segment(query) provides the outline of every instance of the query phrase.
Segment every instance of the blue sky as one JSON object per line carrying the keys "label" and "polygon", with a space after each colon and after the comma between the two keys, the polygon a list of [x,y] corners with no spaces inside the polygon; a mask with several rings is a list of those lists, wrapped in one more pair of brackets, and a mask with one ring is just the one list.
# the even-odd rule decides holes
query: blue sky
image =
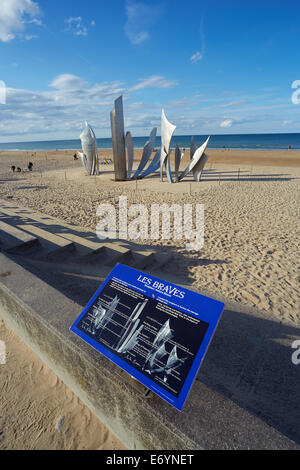
{"label": "blue sky", "polygon": [[99,0],[0,0],[0,103],[1,98],[1,84],[6,84],[6,103],[0,104],[0,138],[1,142],[78,138],[85,121],[89,121],[99,138],[110,136],[109,114],[115,100],[121,93],[124,98],[125,124],[135,137],[147,135],[154,126],[160,127],[161,108],[164,107],[168,119],[177,126],[176,134],[219,134],[285,132],[300,132],[300,105],[292,103],[292,83],[300,79],[300,5],[298,1],[238,0],[114,0],[110,2]]}

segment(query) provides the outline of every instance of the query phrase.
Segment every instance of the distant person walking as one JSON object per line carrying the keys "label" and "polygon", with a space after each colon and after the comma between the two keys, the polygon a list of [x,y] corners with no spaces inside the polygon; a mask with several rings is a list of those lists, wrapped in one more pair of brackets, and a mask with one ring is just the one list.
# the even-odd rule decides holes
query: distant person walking
{"label": "distant person walking", "polygon": [[17,168],[13,165],[11,168],[12,172],[14,173],[16,169]]}
{"label": "distant person walking", "polygon": [[29,171],[32,171],[33,167],[33,163],[31,162],[29,162],[27,167]]}

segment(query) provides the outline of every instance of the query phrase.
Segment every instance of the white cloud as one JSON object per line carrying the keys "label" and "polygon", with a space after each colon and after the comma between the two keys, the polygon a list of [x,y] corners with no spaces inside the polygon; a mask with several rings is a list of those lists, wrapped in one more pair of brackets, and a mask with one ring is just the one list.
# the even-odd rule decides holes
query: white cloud
{"label": "white cloud", "polygon": [[224,128],[228,128],[232,126],[233,122],[231,119],[228,119],[224,120],[222,123],[221,121],[220,127]]}
{"label": "white cloud", "polygon": [[[69,27],[65,30],[68,31],[72,31],[74,35],[79,36],[88,36],[88,30],[86,26],[83,23],[82,17],[78,16],[80,17],[71,17],[65,20],[65,22],[68,26]],[[92,21],[91,26],[95,26],[95,21],[93,25]]]}
{"label": "white cloud", "polygon": [[[198,100],[193,96],[171,98],[167,89],[177,83],[160,76],[154,76],[138,80],[133,83],[127,84],[118,81],[89,84],[83,77],[66,73],[54,77],[49,83],[49,88],[45,91],[6,88],[6,106],[0,106],[0,133],[2,142],[9,141],[17,142],[25,140],[53,140],[78,138],[85,121],[90,122],[99,138],[111,136],[110,121],[110,112],[113,108],[113,101],[123,94],[126,130],[130,130],[134,136],[147,136],[153,127],[160,128],[161,108],[165,108],[169,120],[177,125],[178,134],[218,134],[222,128],[223,133],[238,132],[255,132],[259,129],[265,132],[291,130],[296,130],[298,119],[290,114],[281,112],[274,117],[274,111],[254,113],[245,113],[233,116],[228,113],[220,113],[220,107],[204,108],[202,98]],[[151,87],[161,88],[159,101],[147,100],[147,93],[143,94],[143,89],[147,90]],[[289,123],[293,118],[293,123]]]}
{"label": "white cloud", "polygon": [[25,40],[29,40],[36,39],[39,37],[36,35],[25,35]]}
{"label": "white cloud", "polygon": [[200,32],[201,48],[199,52],[199,50],[193,54],[190,58],[190,61],[194,64],[198,63],[203,57],[205,52],[205,42],[204,25],[203,18],[201,21],[200,28]]}
{"label": "white cloud", "polygon": [[50,86],[59,90],[65,90],[65,91],[82,89],[86,86],[86,82],[84,80],[77,76],[70,74],[63,74],[54,78],[50,85]]}
{"label": "white cloud", "polygon": [[[2,141],[43,140],[73,138],[77,138],[85,121],[91,122],[97,134],[110,136],[110,113],[115,99],[122,95],[126,104],[126,123],[132,131],[144,135],[148,134],[152,127],[160,125],[161,104],[146,104],[138,103],[135,99],[135,86],[129,87],[118,81],[97,83],[91,86],[80,76],[69,74],[61,74],[52,80],[47,91],[36,91],[7,88],[6,106],[0,106],[0,133]],[[137,89],[154,86],[165,88],[176,82],[167,81],[162,77],[152,77],[137,82]],[[128,103],[128,99],[133,100],[132,106]]]}
{"label": "white cloud", "polygon": [[[41,14],[41,12],[37,3],[31,0],[0,0],[0,41],[5,42],[9,42],[15,38],[17,32],[22,32],[25,28],[25,24],[31,22],[39,25],[40,21],[37,17]],[[28,17],[34,18],[30,21],[28,21]]]}
{"label": "white cloud", "polygon": [[198,51],[190,57],[191,62],[194,64],[195,64],[203,58],[203,55]]}
{"label": "white cloud", "polygon": [[143,89],[148,88],[170,88],[175,86],[178,84],[174,81],[166,80],[164,77],[160,76],[152,76],[152,77],[145,79],[140,79],[138,84],[131,88],[130,91],[134,91]]}
{"label": "white cloud", "polygon": [[136,45],[140,44],[149,39],[150,36],[149,36],[148,32],[144,31],[130,35],[129,36],[132,43],[132,44]]}
{"label": "white cloud", "polygon": [[[110,121],[110,113],[115,99],[123,94],[126,130],[130,130],[134,136],[147,136],[153,127],[161,127],[161,107],[165,108],[169,120],[177,125],[178,134],[218,134],[221,128],[226,133],[230,133],[234,127],[235,132],[244,132],[255,133],[259,127],[261,132],[268,132],[288,130],[297,132],[298,115],[294,118],[289,114],[280,113],[275,117],[272,109],[269,113],[246,113],[247,117],[241,116],[229,117],[225,115],[220,116],[220,108],[215,110],[203,108],[201,102],[196,104],[193,96],[175,100],[164,101],[169,94],[161,92],[160,102],[156,102],[152,100],[146,101],[141,92],[136,92],[136,86],[140,87],[142,82],[154,85],[160,83],[151,77],[142,81],[137,79],[135,86],[130,86],[118,81],[96,83],[90,86],[82,77],[70,74],[64,74],[56,77],[51,81],[51,87],[46,91],[35,91],[7,88],[6,105],[0,107],[0,133],[2,142],[9,141],[16,142],[38,140],[53,140],[78,138],[85,121],[90,122],[98,138],[111,136]],[[283,121],[287,126],[290,119],[294,119],[290,127],[283,127]]]}
{"label": "white cloud", "polygon": [[162,13],[162,7],[160,6],[147,5],[143,3],[130,0],[126,0],[126,8],[127,20],[125,26],[125,33],[133,45],[138,45],[144,42],[150,38],[149,30],[154,23],[158,20]]}
{"label": "white cloud", "polygon": [[145,106],[146,105],[142,102],[133,102],[128,105],[130,109],[131,107],[131,109],[144,108]]}
{"label": "white cloud", "polygon": [[31,24],[29,23],[35,24],[39,26],[43,26],[43,24],[41,20],[37,18],[33,18],[32,20],[29,20],[25,22],[27,23]]}
{"label": "white cloud", "polygon": [[237,101],[233,101],[226,103],[222,104],[219,106],[223,108],[230,107],[240,106],[247,103],[247,100],[235,100]]}
{"label": "white cloud", "polygon": [[[109,113],[112,108],[114,100],[122,94],[126,96],[126,91],[119,82],[104,83],[96,84],[92,87],[88,87],[82,78],[70,75],[62,75],[55,78],[51,84],[53,89],[48,91],[35,91],[7,88],[6,106],[0,106],[0,132],[2,140],[28,140],[44,138],[64,138],[71,133],[71,137],[79,135],[81,128],[86,120],[93,122],[108,134],[110,128]],[[66,135],[66,121],[68,124],[68,132]]]}

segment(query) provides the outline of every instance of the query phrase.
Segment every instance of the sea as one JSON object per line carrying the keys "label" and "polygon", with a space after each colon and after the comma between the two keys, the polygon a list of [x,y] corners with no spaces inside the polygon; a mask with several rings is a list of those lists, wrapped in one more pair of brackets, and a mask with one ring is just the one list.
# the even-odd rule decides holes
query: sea
{"label": "sea", "polygon": [[[286,150],[290,148],[292,150],[300,150],[300,133],[274,134],[248,134],[212,135],[207,149],[223,149],[256,150]],[[74,140],[61,140],[24,142],[0,143],[0,150],[5,151],[38,151],[81,150],[81,143],[79,139]],[[177,144],[181,148],[189,149],[192,135],[185,135],[183,136],[173,136],[171,147],[175,148]],[[111,138],[99,138],[97,141],[99,149],[112,149],[112,142]],[[133,137],[134,148],[138,149],[143,148],[149,137]],[[195,143],[199,146],[207,139],[208,135],[193,135]],[[156,138],[156,147],[160,148],[160,137]]]}

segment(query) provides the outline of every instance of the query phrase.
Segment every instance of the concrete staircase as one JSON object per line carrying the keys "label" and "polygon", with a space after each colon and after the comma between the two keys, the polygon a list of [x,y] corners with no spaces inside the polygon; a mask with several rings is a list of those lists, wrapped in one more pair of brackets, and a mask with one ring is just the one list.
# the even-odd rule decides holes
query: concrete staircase
{"label": "concrete staircase", "polygon": [[113,266],[119,262],[140,269],[162,270],[172,259],[172,255],[168,253],[156,252],[146,247],[142,251],[140,245],[135,245],[126,241],[118,241],[100,242],[95,233],[84,228],[63,222],[53,217],[44,215],[36,211],[16,205],[10,201],[0,200],[0,251],[35,262],[60,264],[72,266],[81,265],[84,272],[83,264],[89,266],[93,271],[104,266]]}

